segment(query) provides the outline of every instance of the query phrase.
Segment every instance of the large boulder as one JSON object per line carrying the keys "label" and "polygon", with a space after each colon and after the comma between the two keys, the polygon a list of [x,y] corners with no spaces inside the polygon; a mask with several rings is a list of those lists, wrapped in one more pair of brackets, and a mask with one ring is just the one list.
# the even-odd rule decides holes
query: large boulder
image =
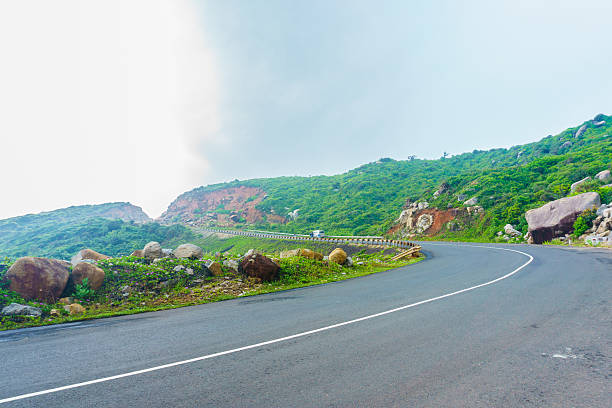
{"label": "large boulder", "polygon": [[588,192],[571,197],[567,197],[550,202],[539,208],[533,209],[526,212],[525,216],[529,226],[529,233],[534,243],[539,244],[551,240],[556,237],[572,232],[574,223],[576,219],[584,210],[596,208],[600,207],[600,197],[598,193],[594,192]]}
{"label": "large boulder", "polygon": [[4,307],[0,313],[0,315],[7,316],[25,316],[40,317],[42,314],[42,310],[39,308],[31,306],[18,304],[19,303],[12,303]]}
{"label": "large boulder", "polygon": [[256,253],[244,257],[241,261],[238,268],[238,272],[250,278],[257,278],[262,280],[260,281],[273,281],[278,279],[280,270],[280,267],[269,258],[263,255]]}
{"label": "large boulder", "polygon": [[161,258],[163,257],[163,253],[161,245],[157,242],[153,241],[146,244],[143,250],[143,254],[145,258],[150,259],[154,259]]}
{"label": "large boulder", "polygon": [[575,192],[578,187],[586,182],[591,180],[591,177],[586,177],[572,184],[570,188],[570,193],[571,193]]}
{"label": "large boulder", "polygon": [[186,243],[188,244],[182,244],[177,247],[173,252],[176,257],[180,259],[201,259],[203,255],[203,249],[193,244]]}
{"label": "large boulder", "polygon": [[342,265],[346,262],[347,256],[346,252],[343,249],[339,248],[335,248],[329,255],[329,261],[332,262]]}
{"label": "large boulder", "polygon": [[5,277],[10,283],[9,289],[16,292],[26,299],[35,299],[46,302],[53,302],[58,299],[65,288],[70,274],[69,268],[71,264],[65,261],[52,259],[29,257],[24,257],[18,259],[8,270]]}
{"label": "large boulder", "polygon": [[144,257],[144,250],[140,249],[136,250],[135,250],[129,255],[132,256],[141,258]]}
{"label": "large boulder", "polygon": [[97,290],[101,287],[105,277],[105,273],[102,269],[95,265],[85,262],[81,262],[74,267],[71,274],[70,278],[73,284],[82,284],[84,279],[88,279],[88,286],[93,290]]}
{"label": "large boulder", "polygon": [[611,170],[603,170],[595,175],[595,178],[605,183],[612,179],[612,175],[610,171]]}
{"label": "large boulder", "polygon": [[109,256],[101,254],[91,249],[83,249],[71,258],[71,263],[73,266],[85,260],[91,260],[96,261],[110,258]]}

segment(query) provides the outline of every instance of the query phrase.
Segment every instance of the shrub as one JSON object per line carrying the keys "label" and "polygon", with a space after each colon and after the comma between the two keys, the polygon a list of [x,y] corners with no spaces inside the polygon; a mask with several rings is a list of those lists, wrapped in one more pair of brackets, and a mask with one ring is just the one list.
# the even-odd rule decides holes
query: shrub
{"label": "shrub", "polygon": [[583,234],[592,227],[593,220],[597,217],[595,209],[589,209],[582,212],[578,217],[574,223],[573,228],[574,226],[574,236],[578,237]]}

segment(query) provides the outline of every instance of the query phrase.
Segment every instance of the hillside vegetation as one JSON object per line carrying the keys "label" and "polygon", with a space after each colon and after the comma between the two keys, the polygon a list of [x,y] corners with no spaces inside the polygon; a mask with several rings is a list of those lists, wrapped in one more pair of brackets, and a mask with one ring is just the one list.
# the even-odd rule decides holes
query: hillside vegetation
{"label": "hillside vegetation", "polygon": [[[426,200],[438,208],[459,207],[463,204],[456,199],[459,194],[476,197],[486,214],[474,225],[453,235],[457,238],[479,237],[488,240],[508,222],[522,229],[526,226],[524,211],[569,194],[570,184],[612,166],[612,121],[610,116],[598,115],[595,119],[533,143],[518,146],[466,153],[436,160],[415,159],[400,161],[386,158],[364,165],[340,175],[307,177],[285,177],[245,180],[200,187],[182,195],[176,200],[195,201],[205,193],[243,186],[256,187],[266,192],[267,197],[255,206],[265,215],[259,222],[248,224],[242,219],[234,226],[262,228],[290,232],[303,232],[321,228],[332,234],[385,234],[393,224],[407,201]],[[434,199],[433,194],[443,182],[448,186],[447,192]],[[582,191],[589,190],[597,191],[603,183],[593,182],[582,187]],[[286,223],[269,222],[281,215],[286,216]],[[608,188],[601,192],[603,201],[611,199]],[[296,220],[286,215],[299,209]],[[214,221],[207,221],[199,225],[215,225]]]}
{"label": "hillside vegetation", "polygon": [[135,219],[145,221],[149,219],[140,208],[127,203],[107,203],[109,204],[78,206],[53,211],[0,220],[0,257],[35,256],[68,259],[83,248],[93,248],[110,256],[127,255],[137,248],[142,248],[148,241],[155,240],[167,245],[184,242],[194,239],[195,234],[182,225],[164,226],[154,223],[136,223]]}

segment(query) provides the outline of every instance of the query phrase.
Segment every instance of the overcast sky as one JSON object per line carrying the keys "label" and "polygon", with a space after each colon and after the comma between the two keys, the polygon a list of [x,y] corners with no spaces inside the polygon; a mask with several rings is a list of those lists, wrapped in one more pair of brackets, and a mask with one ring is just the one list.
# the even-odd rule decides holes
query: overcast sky
{"label": "overcast sky", "polygon": [[229,180],[286,175],[336,174],[382,157],[404,159],[411,154],[423,158],[530,142],[573,126],[600,113],[612,114],[612,1],[590,1],[488,1],[305,1],[75,0],[0,0],[0,218],[82,204],[128,200],[156,218],[177,195],[197,186]]}

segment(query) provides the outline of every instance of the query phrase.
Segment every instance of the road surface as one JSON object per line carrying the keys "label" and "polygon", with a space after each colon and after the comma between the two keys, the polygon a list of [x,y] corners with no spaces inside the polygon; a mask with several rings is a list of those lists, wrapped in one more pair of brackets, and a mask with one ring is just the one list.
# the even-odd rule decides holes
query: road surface
{"label": "road surface", "polygon": [[[422,243],[427,260],[414,265],[356,279],[278,293],[165,311],[43,328],[26,329],[0,333],[0,400],[19,398],[0,405],[10,407],[442,407],[609,407],[612,400],[612,250],[572,249],[553,247]],[[74,384],[75,388],[57,389]]]}

